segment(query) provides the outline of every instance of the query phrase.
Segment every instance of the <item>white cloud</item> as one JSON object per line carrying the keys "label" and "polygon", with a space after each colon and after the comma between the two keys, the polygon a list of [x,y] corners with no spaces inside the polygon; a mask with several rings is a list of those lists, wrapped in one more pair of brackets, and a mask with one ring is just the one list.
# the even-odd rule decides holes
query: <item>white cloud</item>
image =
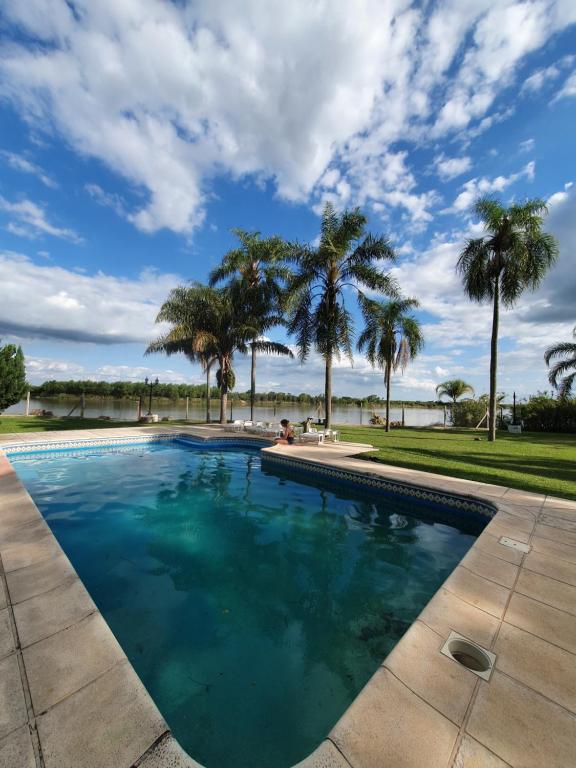
{"label": "white cloud", "polygon": [[440,154],[435,160],[435,166],[439,176],[443,182],[456,177],[464,173],[470,169],[472,165],[471,157],[466,156],[455,158],[447,158]]}
{"label": "white cloud", "polygon": [[555,63],[544,68],[539,69],[525,80],[520,92],[522,94],[531,94],[539,92],[544,86],[560,77],[562,71],[571,66],[576,57],[572,55],[567,55]]}
{"label": "white cloud", "polygon": [[179,276],[145,270],[135,279],[118,278],[99,272],[93,275],[86,275],[52,265],[38,265],[22,254],[3,252],[0,256],[0,335],[8,334],[23,339],[46,339],[95,343],[104,345],[133,342],[142,343],[142,350],[161,330],[155,323],[156,314],[171,289],[183,281]]}
{"label": "white cloud", "polygon": [[0,195],[0,211],[15,219],[7,224],[6,229],[13,234],[24,237],[34,238],[40,235],[48,235],[69,241],[76,244],[82,244],[83,240],[74,230],[67,228],[61,228],[52,224],[47,220],[45,212],[41,206],[28,199],[24,199],[18,202],[11,202]]}
{"label": "white cloud", "polygon": [[527,153],[532,152],[535,146],[535,141],[533,138],[529,138],[519,143],[519,149],[521,153]]}
{"label": "white cloud", "polygon": [[24,156],[19,154],[7,151],[0,151],[0,154],[11,168],[18,171],[36,176],[46,186],[53,189],[58,187],[57,182],[48,175],[41,167]]}
{"label": "white cloud", "polygon": [[64,0],[5,0],[3,15],[39,44],[10,43],[0,51],[1,94],[16,106],[36,134],[43,128],[57,133],[79,153],[97,158],[147,196],[143,205],[130,211],[100,194],[99,201],[108,204],[146,233],[165,227],[187,234],[202,222],[211,180],[220,175],[274,182],[279,195],[289,200],[328,199],[348,203],[374,203],[403,210],[405,216],[421,224],[428,221],[434,190],[419,190],[395,142],[421,142],[463,131],[472,137],[509,113],[492,111],[495,98],[512,83],[526,57],[575,20],[574,4],[563,0],[494,3],[490,0],[444,0],[425,10],[414,7],[410,0],[364,0],[353,8],[337,0],[313,4],[305,0],[269,0],[172,3],[159,0],[78,2],[73,7]]}
{"label": "white cloud", "polygon": [[468,210],[478,197],[495,193],[500,193],[514,183],[523,178],[529,180],[534,179],[535,169],[535,163],[531,160],[519,172],[506,176],[500,175],[491,179],[486,177],[474,178],[466,182],[462,186],[462,190],[454,201],[453,205],[449,208],[444,210],[443,213],[457,213],[469,211]]}
{"label": "white cloud", "polygon": [[576,72],[573,72],[565,81],[562,87],[554,97],[553,102],[556,102],[563,99],[570,98],[576,96]]}

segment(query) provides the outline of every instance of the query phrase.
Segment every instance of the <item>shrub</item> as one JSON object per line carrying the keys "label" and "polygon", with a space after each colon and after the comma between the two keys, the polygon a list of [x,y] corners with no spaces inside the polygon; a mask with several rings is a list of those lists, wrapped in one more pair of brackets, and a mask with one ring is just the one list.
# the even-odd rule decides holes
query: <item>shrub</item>
{"label": "shrub", "polygon": [[570,399],[555,399],[544,394],[539,394],[529,398],[529,402],[521,407],[521,419],[524,429],[531,431],[576,433],[576,398]]}
{"label": "shrub", "polygon": [[470,427],[475,428],[479,423],[486,413],[487,407],[487,401],[485,397],[461,401],[450,406],[451,418],[453,426],[458,427]]}

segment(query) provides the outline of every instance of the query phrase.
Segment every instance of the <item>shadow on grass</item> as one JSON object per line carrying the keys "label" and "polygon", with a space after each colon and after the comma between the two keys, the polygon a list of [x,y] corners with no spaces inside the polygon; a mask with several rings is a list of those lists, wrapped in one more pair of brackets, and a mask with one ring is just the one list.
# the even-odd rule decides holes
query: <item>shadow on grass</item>
{"label": "shadow on grass", "polygon": [[400,450],[396,455],[379,456],[373,453],[357,457],[370,461],[395,465],[426,472],[430,472],[488,483],[518,488],[524,490],[549,494],[576,500],[576,473],[574,462],[567,460],[538,458],[514,458],[498,455],[491,457],[486,455],[460,456],[439,450],[417,449],[405,452]]}

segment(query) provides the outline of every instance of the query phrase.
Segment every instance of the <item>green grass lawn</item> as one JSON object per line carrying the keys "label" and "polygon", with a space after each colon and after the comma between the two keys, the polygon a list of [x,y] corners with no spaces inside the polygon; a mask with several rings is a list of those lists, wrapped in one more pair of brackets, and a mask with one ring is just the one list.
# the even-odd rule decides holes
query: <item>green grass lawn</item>
{"label": "green grass lawn", "polygon": [[341,426],[341,440],[371,443],[378,450],[362,456],[367,459],[414,469],[512,487],[576,500],[576,435],[565,434],[525,433],[521,435],[499,434],[496,443],[489,443],[485,432],[472,430],[400,429],[386,433],[382,428]]}
{"label": "green grass lawn", "polygon": [[0,421],[0,434],[52,431],[58,430],[97,429],[106,429],[122,427],[149,426],[163,427],[173,425],[188,423],[183,420],[176,420],[168,422],[160,422],[156,424],[141,424],[135,421],[109,421],[101,419],[81,418],[38,417],[12,416],[1,416]]}

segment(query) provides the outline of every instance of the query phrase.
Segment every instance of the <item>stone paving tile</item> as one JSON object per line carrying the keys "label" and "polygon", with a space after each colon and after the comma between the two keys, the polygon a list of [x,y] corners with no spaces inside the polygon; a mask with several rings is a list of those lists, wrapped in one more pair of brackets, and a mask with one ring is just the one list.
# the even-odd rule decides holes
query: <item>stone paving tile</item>
{"label": "stone paving tile", "polygon": [[472,547],[461,562],[461,565],[477,575],[495,582],[510,589],[514,584],[519,571],[519,567],[492,556],[484,553],[475,547]]}
{"label": "stone paving tile", "polygon": [[505,762],[491,752],[485,747],[468,735],[464,735],[453,764],[453,768],[509,768],[509,764]]}
{"label": "stone paving tile", "polygon": [[20,491],[6,494],[4,487],[0,487],[0,499],[4,500],[5,506],[0,509],[0,543],[6,535],[15,529],[29,522],[41,519],[41,515],[27,494]]}
{"label": "stone paving tile", "polygon": [[447,579],[443,587],[463,600],[488,613],[498,618],[502,618],[509,596],[509,590],[493,582],[478,576],[465,568],[458,566]]}
{"label": "stone paving tile", "polygon": [[545,506],[542,513],[542,519],[546,518],[547,516],[568,521],[576,521],[576,504],[572,507],[553,507]]}
{"label": "stone paving tile", "polygon": [[[504,486],[485,483],[479,483],[481,484],[476,484],[470,489],[473,494],[478,496],[485,497],[491,500],[500,499],[507,492],[508,488]],[[474,481],[467,481],[471,483]]]}
{"label": "stone paving tile", "polygon": [[519,517],[531,521],[535,521],[538,517],[540,513],[538,507],[528,507],[507,502],[499,498],[498,503],[498,512],[504,512],[508,515],[514,517]]}
{"label": "stone paving tile", "polygon": [[544,505],[546,508],[549,507],[562,508],[576,510],[576,501],[552,496],[547,496]]}
{"label": "stone paving tile", "polygon": [[[168,735],[152,748],[143,760],[137,763],[137,768],[204,768],[194,760],[183,750],[175,739],[170,735]],[[302,768],[349,768],[349,764],[345,761],[341,763],[331,763],[327,762],[314,764],[307,765]],[[332,749],[338,754],[336,749],[331,745]]]}
{"label": "stone paving tile", "polygon": [[551,578],[523,569],[521,573],[516,587],[516,591],[522,594],[549,605],[572,614],[576,615],[576,587],[568,585]]}
{"label": "stone paving tile", "polygon": [[519,594],[514,593],[505,616],[505,621],[529,632],[572,653],[576,653],[576,617],[572,615]]}
{"label": "stone paving tile", "polygon": [[77,623],[90,614],[96,611],[96,607],[85,588],[80,580],[76,578],[61,585],[50,591],[29,599],[14,606],[14,614],[19,637],[22,649],[26,647]]}
{"label": "stone paving tile", "polygon": [[568,561],[572,563],[576,563],[576,547],[569,544],[560,543],[544,538],[534,536],[531,542],[531,545],[534,550],[542,554]]}
{"label": "stone paving tile", "polygon": [[54,558],[23,568],[7,573],[6,577],[11,600],[13,605],[50,590],[66,581],[78,578],[66,555],[63,554]]}
{"label": "stone paving tile", "polygon": [[535,528],[534,532],[537,537],[551,540],[562,544],[576,547],[576,532],[568,531],[548,525],[537,524]]}
{"label": "stone paving tile", "polygon": [[478,538],[474,544],[474,549],[479,550],[483,552],[516,565],[521,564],[524,556],[520,551],[509,548],[499,543],[499,538],[484,531]]}
{"label": "stone paving tile", "polygon": [[546,556],[535,551],[531,551],[526,557],[524,564],[524,568],[531,571],[542,574],[576,587],[576,563],[573,563],[553,557]]}
{"label": "stone paving tile", "polygon": [[473,673],[440,653],[440,649],[445,640],[421,622],[416,621],[403,637],[402,642],[396,645],[386,659],[384,665],[410,689],[456,724],[461,725],[478,679]]}
{"label": "stone paving tile", "polygon": [[518,628],[503,622],[493,650],[497,655],[496,668],[566,708],[576,713],[576,656]]}
{"label": "stone paving tile", "polygon": [[124,658],[124,653],[100,614],[93,614],[74,626],[24,649],[23,654],[34,711],[39,714],[103,674]]}
{"label": "stone paving tile", "polygon": [[563,708],[551,702],[517,682],[495,671],[488,685],[482,682],[466,729],[469,734],[515,768],[565,768],[576,765],[576,719]]}
{"label": "stone paving tile", "polygon": [[0,610],[0,658],[2,658],[13,652],[15,648],[14,639],[9,617],[9,608]]}
{"label": "stone paving tile", "polygon": [[28,725],[24,725],[0,741],[0,768],[36,768],[36,761]]}
{"label": "stone paving tile", "polygon": [[530,540],[530,533],[520,530],[512,523],[506,523],[498,521],[500,520],[496,516],[488,525],[485,530],[488,533],[499,538],[503,536],[512,538],[523,543],[528,543]]}
{"label": "stone paving tile", "polygon": [[567,531],[574,532],[576,531],[576,519],[569,519],[544,513],[540,517],[540,522],[544,525]]}
{"label": "stone paving tile", "polygon": [[28,718],[26,704],[22,687],[21,676],[16,654],[12,654],[0,661],[0,738],[4,737],[27,722]]}
{"label": "stone paving tile", "polygon": [[2,553],[2,558],[4,566],[5,572],[12,571],[21,568],[27,567],[34,564],[61,555],[62,551],[58,543],[51,533],[34,542],[13,546]]}
{"label": "stone paving tile", "polygon": [[542,494],[527,492],[509,488],[503,499],[508,502],[529,507],[541,507],[545,501],[546,497]]}
{"label": "stone paving tile", "polygon": [[[501,525],[512,526],[515,530],[524,532],[525,533],[530,533],[534,530],[535,518],[528,519],[520,516],[510,514],[507,512],[500,509],[493,521],[494,525]],[[491,530],[492,522],[487,528],[488,532]]]}
{"label": "stone paving tile", "polygon": [[167,726],[147,692],[129,663],[125,660],[79,691],[61,702],[37,719],[37,724],[46,768],[126,768],[130,768],[167,730]]}
{"label": "stone paving tile", "polygon": [[330,738],[351,764],[363,768],[381,768],[385,766],[409,766],[413,768],[445,768],[458,735],[458,727],[411,692],[386,669],[382,667],[372,678],[331,732]]}
{"label": "stone paving tile", "polygon": [[0,551],[4,552],[15,546],[38,542],[48,536],[52,536],[50,528],[42,518],[35,518],[20,526],[4,533],[0,540]]}
{"label": "stone paving tile", "polygon": [[440,589],[420,614],[419,619],[447,640],[451,629],[485,647],[490,646],[498,628],[499,623],[497,619],[467,603],[444,589]]}

